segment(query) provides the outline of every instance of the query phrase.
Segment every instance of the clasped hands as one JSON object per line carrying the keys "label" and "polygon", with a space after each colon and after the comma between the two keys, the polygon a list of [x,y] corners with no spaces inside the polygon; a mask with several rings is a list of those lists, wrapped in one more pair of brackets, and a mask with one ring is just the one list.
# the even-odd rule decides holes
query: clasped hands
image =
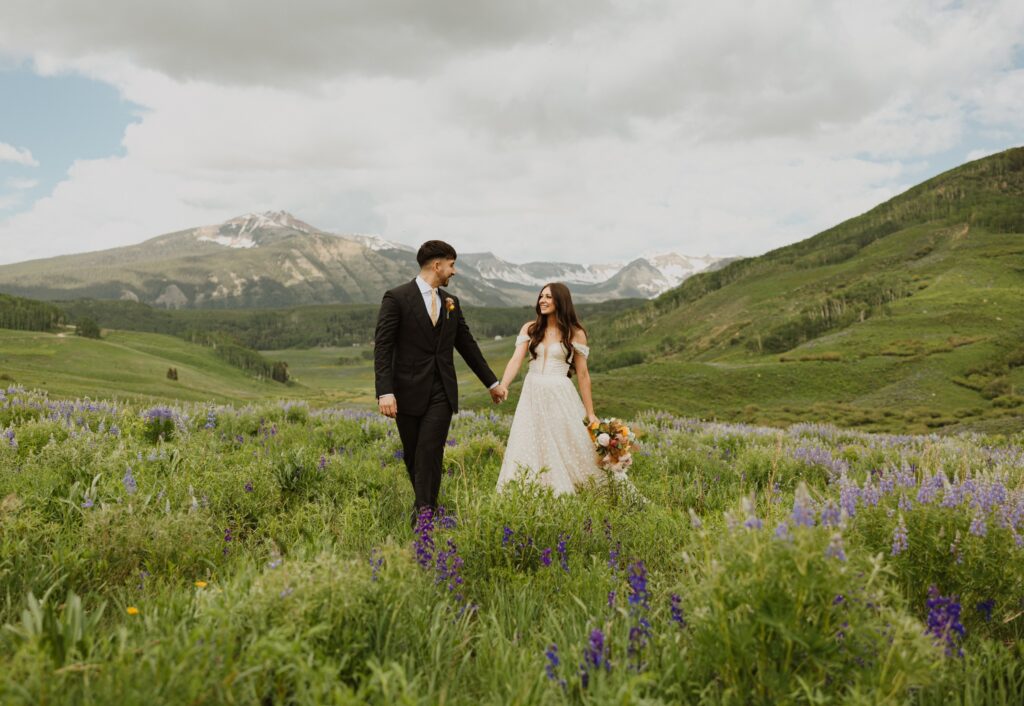
{"label": "clasped hands", "polygon": [[[391,418],[397,417],[397,404],[396,397],[392,394],[381,395],[378,401],[380,413]],[[503,385],[499,384],[489,390],[492,400],[495,404],[499,404],[507,399],[509,393],[507,388]]]}
{"label": "clasped hands", "polygon": [[495,404],[499,404],[507,399],[509,394],[507,387],[506,387],[500,383],[489,390],[492,400]]}

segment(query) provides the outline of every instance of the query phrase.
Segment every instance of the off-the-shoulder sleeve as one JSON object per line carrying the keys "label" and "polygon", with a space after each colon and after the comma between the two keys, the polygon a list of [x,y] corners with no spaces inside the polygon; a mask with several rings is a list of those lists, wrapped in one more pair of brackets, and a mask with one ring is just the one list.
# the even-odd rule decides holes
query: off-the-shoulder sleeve
{"label": "off-the-shoulder sleeve", "polygon": [[589,358],[590,350],[588,346],[579,343],[573,342],[572,345],[575,350],[586,358]]}
{"label": "off-the-shoulder sleeve", "polygon": [[526,341],[530,341],[530,337],[525,335],[518,335],[516,339],[515,344],[517,346]]}

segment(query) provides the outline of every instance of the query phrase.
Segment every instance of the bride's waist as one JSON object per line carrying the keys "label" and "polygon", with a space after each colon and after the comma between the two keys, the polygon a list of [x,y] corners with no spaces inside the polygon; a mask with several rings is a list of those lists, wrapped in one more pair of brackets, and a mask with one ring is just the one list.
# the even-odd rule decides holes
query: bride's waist
{"label": "bride's waist", "polygon": [[526,377],[538,380],[563,380],[569,383],[568,368],[560,370],[534,371],[528,371]]}

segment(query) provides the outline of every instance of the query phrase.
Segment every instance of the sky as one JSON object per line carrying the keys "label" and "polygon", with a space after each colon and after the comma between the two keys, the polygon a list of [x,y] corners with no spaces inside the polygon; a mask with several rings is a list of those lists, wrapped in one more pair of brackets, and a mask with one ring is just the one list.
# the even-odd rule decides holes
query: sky
{"label": "sky", "polygon": [[940,2],[933,0],[719,0],[501,0],[218,0],[5,0],[0,9],[0,264],[137,243],[167,232],[216,223],[250,212],[285,210],[328,232],[374,234],[410,245],[440,237],[462,252],[490,251],[509,261],[625,262],[641,255],[672,251],[690,255],[751,256],[809,237],[965,161],[1024,143],[1024,1]]}

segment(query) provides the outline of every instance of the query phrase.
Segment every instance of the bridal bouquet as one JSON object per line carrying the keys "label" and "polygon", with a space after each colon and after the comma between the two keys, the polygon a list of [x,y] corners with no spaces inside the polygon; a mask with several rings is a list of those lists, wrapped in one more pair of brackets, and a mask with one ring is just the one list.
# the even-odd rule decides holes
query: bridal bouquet
{"label": "bridal bouquet", "polygon": [[624,474],[632,463],[631,449],[636,436],[625,423],[618,419],[610,418],[591,423],[585,420],[598,457],[598,463],[601,468],[617,474]]}

